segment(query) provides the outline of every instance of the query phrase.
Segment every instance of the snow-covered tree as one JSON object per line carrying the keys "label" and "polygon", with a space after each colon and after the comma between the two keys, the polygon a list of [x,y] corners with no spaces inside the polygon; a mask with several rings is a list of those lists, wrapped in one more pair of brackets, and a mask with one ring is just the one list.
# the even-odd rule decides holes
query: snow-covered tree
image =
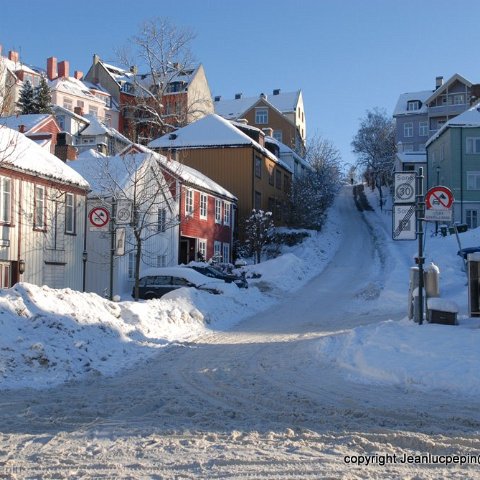
{"label": "snow-covered tree", "polygon": [[383,203],[382,186],[391,184],[393,175],[395,154],[396,154],[395,131],[395,123],[385,112],[376,108],[370,111],[367,111],[366,116],[360,121],[360,127],[351,144],[354,152],[357,156],[357,164],[364,169],[364,173],[372,182],[379,192],[381,205]]}
{"label": "snow-covered tree", "polygon": [[18,105],[21,110],[21,114],[30,114],[37,113],[36,110],[35,93],[34,89],[28,79],[24,84],[21,90],[19,98]]}
{"label": "snow-covered tree", "polygon": [[338,190],[341,179],[341,171],[340,166],[341,156],[339,150],[328,140],[318,135],[307,143],[306,159],[312,169],[303,175],[294,179],[291,192],[291,206],[290,225],[298,227],[318,229],[322,226],[326,211],[331,204]]}
{"label": "snow-covered tree", "polygon": [[39,84],[34,90],[34,107],[35,113],[46,114],[52,114],[52,106],[51,91],[45,78],[42,76]]}
{"label": "snow-covered tree", "polygon": [[253,209],[250,216],[245,223],[245,245],[251,255],[253,255],[255,263],[261,263],[261,255],[264,248],[273,238],[275,232],[274,223],[272,217],[272,212],[265,212],[262,210],[257,210]]}
{"label": "snow-covered tree", "polygon": [[192,30],[179,27],[162,18],[154,18],[143,23],[137,35],[130,39],[128,47],[119,52],[119,59],[122,64],[129,68],[132,74],[129,79],[128,92],[132,95],[124,107],[126,116],[129,123],[127,133],[133,140],[144,143],[186,124],[189,118],[199,116],[206,111],[206,106],[211,104],[211,98],[195,98],[194,92],[188,91],[188,100],[184,88],[188,73],[194,69],[194,59],[189,46],[195,37]]}

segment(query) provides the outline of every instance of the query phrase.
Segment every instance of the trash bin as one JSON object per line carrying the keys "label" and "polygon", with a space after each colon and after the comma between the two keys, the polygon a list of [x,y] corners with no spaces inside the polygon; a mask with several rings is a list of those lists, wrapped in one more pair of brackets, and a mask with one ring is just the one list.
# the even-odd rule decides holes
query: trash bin
{"label": "trash bin", "polygon": [[480,252],[470,253],[467,256],[468,291],[469,316],[474,317],[480,317]]}
{"label": "trash bin", "polygon": [[438,297],[440,296],[439,283],[440,270],[439,270],[438,266],[431,262],[430,265],[425,268],[424,275],[425,293],[427,298]]}

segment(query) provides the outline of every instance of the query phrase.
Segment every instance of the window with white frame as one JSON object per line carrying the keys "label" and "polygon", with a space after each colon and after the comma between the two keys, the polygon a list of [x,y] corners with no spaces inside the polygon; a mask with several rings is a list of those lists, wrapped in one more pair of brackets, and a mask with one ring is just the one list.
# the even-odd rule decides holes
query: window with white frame
{"label": "window with white frame", "polygon": [[480,190],[480,171],[468,171],[467,174],[467,190]]}
{"label": "window with white frame", "polygon": [[426,122],[419,122],[419,136],[428,136],[428,122],[424,121]]}
{"label": "window with white frame", "polygon": [[413,135],[413,123],[411,122],[409,122],[404,124],[404,137],[412,137]]}
{"label": "window with white frame", "polygon": [[268,109],[266,108],[256,108],[255,113],[255,123],[258,124],[268,124]]}
{"label": "window with white frame", "polygon": [[412,111],[419,110],[420,108],[420,102],[417,100],[407,101],[407,111]]}
{"label": "window with white frame", "polygon": [[167,266],[167,255],[163,254],[164,255],[158,255],[157,258],[157,266],[158,268],[162,268]]}
{"label": "window with white frame", "polygon": [[207,248],[207,241],[204,239],[198,239],[197,245],[198,247],[198,256],[199,256],[198,260],[206,260]]}
{"label": "window with white frame", "polygon": [[193,215],[194,207],[194,191],[190,189],[187,189],[185,193],[185,213],[188,217]]}
{"label": "window with white frame", "polygon": [[222,202],[220,199],[216,198],[215,201],[215,223],[220,224],[222,221]]}
{"label": "window with white frame", "polygon": [[283,134],[282,130],[274,130],[273,132],[273,136],[277,141],[282,142],[283,142]]}
{"label": "window with white frame", "polygon": [[11,179],[7,177],[0,177],[0,221],[8,224],[11,220],[11,204],[12,206],[11,197]]}
{"label": "window with white frame", "polygon": [[157,214],[157,231],[162,233],[166,231],[167,217],[167,212],[166,208],[159,208]]}
{"label": "window with white frame", "polygon": [[135,268],[135,254],[134,252],[130,252],[128,255],[128,277],[129,279],[133,279],[134,278]]}
{"label": "window with white frame", "polygon": [[73,104],[72,100],[68,98],[64,98],[63,101],[63,107],[68,110],[71,111],[73,111]]}
{"label": "window with white frame", "polygon": [[205,219],[207,218],[207,214],[208,208],[207,209],[208,203],[208,197],[206,194],[202,193],[200,195],[200,218]]}
{"label": "window with white frame", "polygon": [[227,263],[230,262],[230,244],[228,243],[223,243],[223,262]]}
{"label": "window with white frame", "polygon": [[473,209],[466,209],[466,223],[469,229],[473,229],[478,227],[478,211]]}
{"label": "window with white frame", "polygon": [[467,137],[466,140],[466,154],[476,154],[480,153],[480,137]]}
{"label": "window with white frame", "polygon": [[65,196],[65,233],[71,234],[75,234],[75,198],[74,194],[70,193],[66,193]]}
{"label": "window with white frame", "polygon": [[230,226],[231,218],[231,206],[229,203],[225,202],[224,203],[224,217],[223,221],[224,225]]}
{"label": "window with white frame", "polygon": [[34,228],[39,229],[44,229],[46,225],[45,222],[45,187],[37,185],[35,186],[34,209]]}
{"label": "window with white frame", "polygon": [[98,107],[94,106],[89,106],[89,114],[95,117],[98,117]]}
{"label": "window with white frame", "polygon": [[214,241],[214,257],[216,261],[221,261],[222,251],[222,242],[216,241]]}

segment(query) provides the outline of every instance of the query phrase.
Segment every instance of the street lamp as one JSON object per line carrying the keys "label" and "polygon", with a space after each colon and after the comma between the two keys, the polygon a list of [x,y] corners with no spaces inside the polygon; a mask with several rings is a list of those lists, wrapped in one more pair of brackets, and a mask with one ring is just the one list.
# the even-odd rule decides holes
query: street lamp
{"label": "street lamp", "polygon": [[20,259],[18,262],[18,270],[20,274],[23,274],[25,271],[25,261],[24,259]]}
{"label": "street lamp", "polygon": [[82,253],[83,269],[83,278],[82,291],[85,292],[86,278],[86,265],[88,258],[88,253],[85,249]]}

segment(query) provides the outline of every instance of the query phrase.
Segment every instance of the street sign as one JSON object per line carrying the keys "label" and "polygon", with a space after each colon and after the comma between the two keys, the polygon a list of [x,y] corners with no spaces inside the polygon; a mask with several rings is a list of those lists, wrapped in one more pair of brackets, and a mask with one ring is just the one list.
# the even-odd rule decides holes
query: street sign
{"label": "street sign", "polygon": [[416,229],[416,205],[393,205],[393,221],[392,236],[393,240],[414,240],[417,238]]}
{"label": "street sign", "polygon": [[125,255],[125,248],[126,230],[123,226],[122,228],[117,228],[116,231],[116,240],[115,255],[117,256],[121,256]]}
{"label": "street sign", "polygon": [[437,186],[428,190],[425,196],[425,214],[424,219],[428,221],[450,222],[452,218],[452,207],[454,200],[453,194],[447,187],[441,186]]}
{"label": "street sign", "polygon": [[88,217],[90,224],[90,230],[108,230],[108,223],[110,219],[110,215],[108,210],[103,207],[94,207],[89,211]]}
{"label": "street sign", "polygon": [[116,213],[116,225],[127,225],[131,223],[132,219],[132,203],[128,200],[119,200],[117,204]]}
{"label": "street sign", "polygon": [[416,176],[415,172],[396,172],[394,175],[394,204],[402,204],[415,203],[416,198],[415,197],[416,193],[415,188]]}

